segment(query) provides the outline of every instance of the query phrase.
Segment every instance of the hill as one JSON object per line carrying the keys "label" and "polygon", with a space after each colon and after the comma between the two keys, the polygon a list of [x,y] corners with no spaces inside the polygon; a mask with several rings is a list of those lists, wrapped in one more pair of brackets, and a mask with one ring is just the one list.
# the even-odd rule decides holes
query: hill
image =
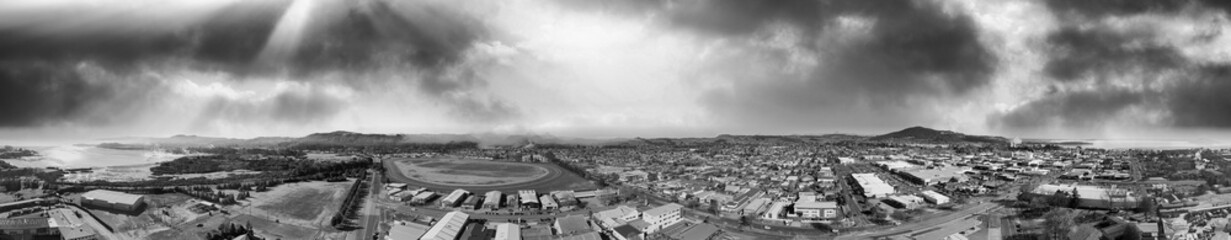
{"label": "hill", "polygon": [[868,139],[869,141],[892,142],[926,143],[931,144],[977,143],[1006,143],[1010,141],[1006,138],[994,136],[990,136],[968,135],[956,132],[944,130],[938,130],[917,126],[886,134],[875,136]]}

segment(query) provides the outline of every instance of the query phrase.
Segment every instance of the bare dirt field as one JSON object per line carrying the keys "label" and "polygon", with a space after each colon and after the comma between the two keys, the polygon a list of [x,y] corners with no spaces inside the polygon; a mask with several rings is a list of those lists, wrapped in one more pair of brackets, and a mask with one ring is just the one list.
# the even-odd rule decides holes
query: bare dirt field
{"label": "bare dirt field", "polygon": [[345,198],[347,191],[353,183],[352,181],[338,182],[328,182],[317,181],[285,184],[274,188],[267,192],[254,192],[251,198],[247,199],[242,206],[231,207],[231,212],[236,215],[232,222],[250,223],[256,228],[258,233],[283,239],[307,239],[315,237],[326,236],[333,233],[327,231],[328,220],[337,209]]}

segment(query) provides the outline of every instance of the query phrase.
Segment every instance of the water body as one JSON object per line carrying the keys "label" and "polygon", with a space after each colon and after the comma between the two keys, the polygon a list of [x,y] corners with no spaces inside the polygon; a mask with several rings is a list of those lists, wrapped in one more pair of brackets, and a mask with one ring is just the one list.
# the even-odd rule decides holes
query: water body
{"label": "water body", "polygon": [[122,150],[102,148],[86,145],[60,145],[56,146],[36,146],[32,147],[22,146],[24,148],[31,149],[39,152],[40,156],[17,159],[9,159],[3,160],[18,167],[30,167],[91,168],[115,166],[149,165],[160,162],[169,161],[182,156],[178,154],[173,154],[160,151],[142,150]]}

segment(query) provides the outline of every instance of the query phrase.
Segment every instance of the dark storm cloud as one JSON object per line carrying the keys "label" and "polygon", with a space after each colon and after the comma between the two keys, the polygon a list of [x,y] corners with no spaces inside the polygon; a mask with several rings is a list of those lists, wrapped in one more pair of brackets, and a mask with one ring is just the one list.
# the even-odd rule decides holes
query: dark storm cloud
{"label": "dark storm cloud", "polygon": [[1215,127],[1222,128],[1231,127],[1231,93],[1231,80],[1231,65],[1201,66],[1197,68],[1195,76],[1190,76],[1191,80],[1181,84],[1167,93],[1168,105],[1176,126],[1183,127]]}
{"label": "dark storm cloud", "polygon": [[[1196,35],[1177,43],[1157,41],[1167,32],[1154,28],[1119,28],[1097,22],[1106,17],[1129,17],[1139,14],[1153,14],[1165,17],[1180,18],[1187,14],[1198,14],[1181,10],[1191,7],[1215,7],[1221,9],[1229,5],[1215,1],[1048,1],[1049,5],[1067,25],[1049,35],[1046,42],[1053,51],[1044,69],[1047,79],[1040,79],[1038,84],[1091,85],[1095,88],[1081,87],[1073,91],[1056,90],[1043,97],[1005,114],[991,116],[989,122],[995,127],[1020,130],[1057,126],[1073,128],[1096,127],[1105,122],[1126,118],[1120,111],[1132,107],[1155,110],[1169,121],[1160,124],[1176,127],[1231,127],[1231,114],[1226,113],[1231,107],[1231,99],[1222,93],[1231,91],[1231,85],[1225,81],[1231,75],[1227,64],[1205,64],[1184,56],[1175,44],[1209,44],[1222,33],[1215,31]],[[1136,90],[1126,90],[1121,86],[1138,86]],[[1182,36],[1165,36],[1172,39]]]}
{"label": "dark storm cloud", "polygon": [[1055,93],[1051,96],[1046,96],[1019,108],[1015,111],[1002,116],[992,115],[993,123],[1005,125],[996,127],[1004,127],[1013,129],[1034,128],[1052,126],[1062,126],[1074,128],[1086,128],[1099,126],[1109,119],[1128,107],[1146,102],[1147,94],[1131,92],[1125,90],[1103,89],[1104,90]]}
{"label": "dark storm cloud", "polygon": [[1125,33],[1119,33],[1097,28],[1080,29],[1075,27],[1066,27],[1050,35],[1046,41],[1056,49],[1055,57],[1045,65],[1045,72],[1050,76],[1056,79],[1065,81],[1083,79],[1087,77],[1105,78],[1107,74],[1116,74],[1126,70],[1139,70],[1156,71],[1178,67],[1186,61],[1170,46],[1159,46],[1147,42],[1155,37],[1152,32]]}
{"label": "dark storm cloud", "polygon": [[[962,96],[989,83],[997,61],[987,48],[981,45],[972,22],[966,16],[946,14],[937,6],[922,1],[850,1],[819,4],[814,1],[801,1],[785,6],[734,1],[739,3],[710,2],[719,9],[691,12],[680,16],[677,21],[682,26],[693,26],[707,33],[714,33],[737,39],[751,36],[771,22],[787,23],[805,30],[804,38],[795,47],[799,49],[814,49],[830,45],[842,45],[820,50],[819,66],[806,70],[804,76],[768,74],[757,76],[740,76],[739,79],[769,79],[763,80],[735,81],[733,91],[721,90],[708,93],[703,101],[712,110],[725,118],[744,119],[737,124],[782,123],[798,127],[843,124],[868,124],[879,126],[909,124],[924,120],[911,116],[917,99],[941,99]],[[870,18],[875,22],[867,34],[852,42],[814,42],[838,31],[818,31],[838,27],[831,23],[838,17],[851,15]],[[730,25],[721,23],[729,18],[746,20],[745,25]],[[821,36],[807,35],[818,32]]]}
{"label": "dark storm cloud", "polygon": [[[126,119],[124,114],[143,106],[155,92],[148,90],[163,88],[158,82],[139,77],[129,78],[117,78],[97,67],[86,64],[67,65],[56,63],[32,62],[0,62],[0,114],[0,128],[37,126],[70,122],[90,125],[105,124]],[[114,115],[97,115],[98,112],[107,112]]]}

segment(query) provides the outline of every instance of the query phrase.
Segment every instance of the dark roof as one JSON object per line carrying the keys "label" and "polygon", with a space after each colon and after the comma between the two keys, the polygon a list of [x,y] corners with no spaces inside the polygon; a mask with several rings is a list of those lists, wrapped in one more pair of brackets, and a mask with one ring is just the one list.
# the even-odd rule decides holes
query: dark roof
{"label": "dark roof", "polygon": [[625,224],[626,225],[621,225],[613,229],[614,231],[622,236],[628,237],[640,235],[642,232],[636,228],[632,226]]}
{"label": "dark roof", "polygon": [[20,229],[27,229],[50,228],[50,223],[49,218],[15,218],[11,219],[0,219],[0,229],[9,229],[13,230]]}

